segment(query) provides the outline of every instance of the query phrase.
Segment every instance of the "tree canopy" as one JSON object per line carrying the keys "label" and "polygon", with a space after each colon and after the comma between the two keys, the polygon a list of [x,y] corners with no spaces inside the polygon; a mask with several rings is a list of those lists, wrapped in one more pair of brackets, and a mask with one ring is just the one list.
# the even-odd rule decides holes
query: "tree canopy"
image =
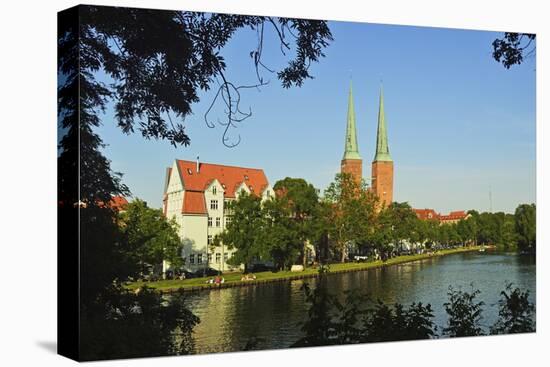
{"label": "tree canopy", "polygon": [[492,44],[493,48],[493,57],[497,62],[502,63],[505,68],[508,69],[512,66],[521,64],[525,58],[533,57],[536,50],[535,42],[537,34],[505,32],[503,38],[495,39]]}
{"label": "tree canopy", "polygon": [[367,190],[364,182],[358,183],[350,174],[337,174],[334,182],[331,183],[325,191],[325,199],[329,208],[326,213],[329,216],[325,222],[328,226],[327,231],[337,250],[340,254],[340,259],[343,263],[347,257],[349,246],[355,246],[369,239],[374,232],[374,221],[375,217],[377,200],[373,193]]}
{"label": "tree canopy", "polygon": [[149,208],[145,202],[139,199],[135,199],[127,205],[126,209],[119,214],[119,223],[124,240],[128,242],[128,246],[125,247],[127,251],[126,256],[135,259],[135,263],[139,266],[137,270],[143,273],[148,273],[152,267],[160,265],[165,260],[169,261],[171,265],[178,267],[182,265],[183,261],[181,253],[182,249],[182,243],[178,234],[178,226],[174,220],[168,220],[160,209]]}
{"label": "tree canopy", "polygon": [[[299,86],[312,77],[310,66],[321,59],[332,37],[325,21],[111,7],[82,5],[60,13],[58,24],[58,113],[60,138],[58,152],[58,193],[60,229],[60,252],[81,256],[79,283],[80,291],[78,323],[83,345],[94,346],[81,351],[83,359],[111,358],[188,352],[188,348],[176,348],[173,339],[157,339],[158,331],[171,335],[167,330],[187,332],[198,320],[189,317],[182,301],[174,300],[174,307],[158,313],[158,307],[164,307],[160,296],[151,296],[146,292],[129,296],[121,286],[137,267],[136,258],[127,255],[134,245],[141,249],[144,261],[157,261],[160,255],[159,242],[133,232],[122,233],[115,211],[103,205],[116,195],[128,196],[131,190],[123,183],[121,174],[113,171],[110,162],[101,151],[105,145],[95,129],[103,123],[100,117],[110,103],[114,103],[116,123],[124,133],[140,132],[145,139],[163,139],[175,146],[190,145],[190,138],[184,127],[185,118],[193,112],[192,104],[198,102],[198,91],[216,88],[217,93],[213,103],[222,103],[228,112],[220,124],[224,129],[222,143],[233,147],[240,139],[231,142],[228,132],[236,123],[250,116],[251,112],[243,113],[239,106],[242,89],[266,85],[261,72],[274,72],[284,88]],[[258,33],[258,41],[252,45],[250,56],[258,78],[254,85],[242,85],[227,78],[225,72],[228,60],[223,58],[223,49],[239,29],[250,29]],[[278,36],[280,48],[288,59],[287,66],[280,70],[270,70],[262,55],[264,33],[270,30]],[[120,334],[136,333],[141,343],[120,344],[113,330],[118,330]],[[204,112],[206,126],[215,127],[207,107]],[[129,219],[132,226],[153,225],[154,220],[147,224]],[[79,249],[67,248],[79,244]],[[153,218],[157,215],[145,210]],[[124,308],[131,301],[132,307]],[[172,242],[172,234],[166,236]]]}
{"label": "tree canopy", "polygon": [[[88,87],[95,91],[98,105],[110,100],[114,101],[118,126],[127,134],[137,129],[145,138],[166,139],[174,145],[187,145],[191,142],[183,124],[185,117],[193,113],[192,104],[199,101],[198,91],[218,88],[214,102],[221,101],[227,107],[227,116],[219,123],[225,127],[222,143],[233,146],[227,133],[238,122],[250,116],[251,112],[242,112],[240,108],[240,90],[266,85],[261,72],[275,73],[284,88],[299,86],[312,77],[310,66],[324,56],[324,49],[333,38],[325,21],[255,16],[97,6],[81,6],[80,11],[80,65]],[[249,29],[258,33],[258,42],[251,46],[250,57],[258,78],[255,85],[242,85],[228,78],[226,71],[228,61],[223,57],[223,49],[239,29]],[[274,32],[277,36],[281,52],[288,57],[287,66],[280,70],[271,70],[263,56],[263,39],[266,32]],[[98,71],[103,71],[114,81],[109,86],[99,82],[93,74]],[[208,116],[209,109],[204,111],[206,125],[213,128],[214,124]]]}

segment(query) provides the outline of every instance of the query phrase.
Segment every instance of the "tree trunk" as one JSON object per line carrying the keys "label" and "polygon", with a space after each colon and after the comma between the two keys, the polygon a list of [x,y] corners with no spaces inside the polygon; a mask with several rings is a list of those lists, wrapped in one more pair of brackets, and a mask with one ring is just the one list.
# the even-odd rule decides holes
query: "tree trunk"
{"label": "tree trunk", "polygon": [[341,263],[344,263],[345,261],[346,253],[345,248],[345,244],[344,244],[341,249],[342,249]]}

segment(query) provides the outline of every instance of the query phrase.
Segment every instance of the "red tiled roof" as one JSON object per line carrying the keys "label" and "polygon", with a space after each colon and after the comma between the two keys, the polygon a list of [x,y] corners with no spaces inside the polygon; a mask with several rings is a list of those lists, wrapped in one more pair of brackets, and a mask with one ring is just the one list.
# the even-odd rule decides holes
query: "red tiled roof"
{"label": "red tiled roof", "polygon": [[[464,211],[452,211],[447,215],[442,215],[438,213],[432,209],[413,209],[417,215],[419,219],[424,220],[432,219],[436,219],[443,222],[448,221],[455,221],[467,218],[468,214]],[[431,213],[431,217],[429,216]]]}
{"label": "red tiled roof", "polygon": [[113,196],[110,202],[109,203],[109,207],[117,211],[121,211],[126,209],[128,202],[126,198],[122,196]]}
{"label": "red tiled roof", "polygon": [[449,215],[450,216],[457,216],[464,217],[468,214],[466,212],[462,210],[463,211],[451,211]]}
{"label": "red tiled roof", "polygon": [[198,174],[196,171],[196,162],[181,160],[176,160],[184,182],[185,190],[200,191],[204,191],[211,182],[216,179],[224,186],[225,196],[231,198],[235,198],[235,192],[241,183],[245,182],[252,193],[259,195],[268,186],[268,182],[263,170],[259,169],[247,168],[206,163],[200,163]]}
{"label": "red tiled roof", "polygon": [[230,166],[206,163],[199,163],[199,173],[196,169],[196,162],[192,161],[177,160],[177,165],[182,178],[185,191],[182,212],[190,214],[207,214],[204,196],[204,192],[213,180],[218,180],[224,189],[224,196],[228,198],[235,198],[236,191],[242,183],[246,184],[252,194],[260,195],[269,184],[263,170],[259,169]]}
{"label": "red tiled roof", "polygon": [[440,215],[432,209],[413,209],[417,215],[419,219],[424,220],[432,219],[434,220],[439,219]]}
{"label": "red tiled roof", "polygon": [[186,214],[205,214],[207,213],[205,201],[204,196],[204,192],[196,191],[192,191],[186,190],[184,194],[184,199],[182,212]]}
{"label": "red tiled roof", "polygon": [[468,214],[464,211],[451,211],[449,215],[445,215],[441,216],[440,220],[443,221],[454,221],[463,219],[467,218]]}

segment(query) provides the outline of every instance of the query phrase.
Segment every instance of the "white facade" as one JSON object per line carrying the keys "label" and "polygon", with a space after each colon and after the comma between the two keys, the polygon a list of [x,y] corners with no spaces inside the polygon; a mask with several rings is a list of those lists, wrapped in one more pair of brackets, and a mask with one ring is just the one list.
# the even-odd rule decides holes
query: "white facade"
{"label": "white facade", "polygon": [[[227,223],[231,220],[231,216],[226,207],[228,201],[237,199],[241,190],[251,193],[249,187],[244,182],[237,186],[234,193],[228,192],[229,188],[222,184],[222,178],[213,177],[199,194],[194,187],[195,203],[198,196],[204,201],[203,212],[199,213],[184,212],[184,202],[186,195],[186,188],[185,175],[198,174],[188,167],[189,172],[181,173],[181,168],[176,160],[171,168],[165,189],[164,206],[164,211],[167,218],[174,218],[179,226],[179,234],[183,244],[182,255],[185,261],[184,269],[193,272],[207,268],[211,268],[222,271],[237,270],[234,266],[227,264],[235,250],[228,250],[226,246],[221,245],[215,247],[211,244],[216,235],[220,234],[226,227]],[[274,196],[274,191],[268,183],[259,194],[264,201]],[[166,271],[170,266],[165,262],[163,267]],[[227,167],[228,171],[234,167]]]}

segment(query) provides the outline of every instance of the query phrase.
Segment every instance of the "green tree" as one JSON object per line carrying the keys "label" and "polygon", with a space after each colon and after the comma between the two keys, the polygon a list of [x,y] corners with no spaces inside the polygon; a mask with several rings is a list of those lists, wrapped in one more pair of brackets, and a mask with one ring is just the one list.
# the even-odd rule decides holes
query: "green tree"
{"label": "green tree", "polygon": [[432,219],[424,221],[419,221],[425,223],[423,227],[423,229],[425,232],[424,236],[426,240],[425,244],[427,248],[432,248],[435,244],[439,243],[439,233],[440,225],[438,221],[436,220],[430,220]]}
{"label": "green tree", "polygon": [[461,245],[464,246],[468,244],[471,240],[472,236],[471,227],[468,225],[467,220],[462,219],[457,223],[456,228],[456,232]]}
{"label": "green tree", "polygon": [[[176,293],[172,295],[171,302],[167,302],[161,294],[154,290],[144,287],[136,293],[128,292],[118,288],[117,297],[109,296],[110,303],[100,304],[95,304],[93,309],[87,307],[82,309],[84,322],[82,330],[82,337],[85,347],[81,350],[81,360],[148,357],[157,356],[187,354],[194,352],[194,345],[192,335],[192,329],[200,322],[199,318],[186,308],[183,294]],[[101,308],[101,312],[95,308]]]}
{"label": "green tree", "polygon": [[512,289],[512,285],[510,282],[505,290],[501,292],[501,298],[499,301],[499,318],[491,328],[491,334],[501,334],[535,332],[535,321],[534,319],[535,307],[533,303],[529,301],[529,291],[522,292],[518,287]]}
{"label": "green tree", "polygon": [[367,342],[376,342],[423,339],[435,338],[437,328],[433,322],[434,314],[430,304],[425,306],[421,303],[412,303],[408,308],[398,303],[391,306],[385,304],[379,300],[374,307],[369,309],[366,313],[363,329],[362,341]]}
{"label": "green tree", "polygon": [[467,224],[472,237],[471,238],[471,239],[476,247],[478,243],[479,231],[479,214],[476,210],[471,210],[467,212],[470,216],[466,221]]}
{"label": "green tree", "polygon": [[454,289],[450,286],[448,293],[449,301],[443,304],[449,317],[447,325],[443,330],[443,334],[452,337],[456,337],[484,335],[480,324],[483,302],[477,302],[476,299],[480,292],[479,290],[473,290],[472,284],[472,291],[468,292]]}
{"label": "green tree", "polygon": [[425,306],[420,303],[414,303],[407,307],[397,303],[392,306],[386,305],[379,300],[373,306],[369,307],[372,303],[369,297],[354,290],[345,292],[345,299],[341,302],[338,298],[327,291],[326,276],[321,274],[316,287],[313,291],[306,282],[303,287],[307,303],[309,303],[308,316],[302,326],[302,330],[305,335],[292,346],[311,346],[345,344],[353,344],[365,342],[373,342],[435,338],[437,329],[433,321],[434,316],[430,305]]}
{"label": "green tree", "polygon": [[238,199],[228,204],[232,214],[232,220],[227,226],[225,231],[215,237],[215,243],[221,241],[229,249],[236,249],[236,251],[229,260],[230,264],[237,265],[244,264],[245,268],[245,272],[248,272],[248,266],[256,259],[268,259],[271,255],[268,247],[264,241],[265,239],[264,231],[265,227],[264,212],[262,208],[262,201],[260,197],[242,191]]}
{"label": "green tree", "polygon": [[293,220],[294,233],[298,241],[302,242],[302,263],[304,267],[307,265],[308,245],[318,239],[318,231],[314,222],[319,213],[319,198],[316,190],[313,186],[303,179],[286,177],[285,179],[277,181],[273,187],[277,194],[277,198],[281,205],[287,207]]}
{"label": "green tree", "polygon": [[326,275],[320,274],[317,287],[312,291],[308,283],[303,283],[302,290],[304,291],[306,302],[310,304],[307,315],[307,319],[302,325],[301,329],[305,335],[292,345],[292,347],[303,347],[329,345],[337,344],[337,330],[338,326],[334,319],[334,307],[335,297],[328,293],[326,285]]}
{"label": "green tree", "polygon": [[336,250],[340,255],[341,262],[345,262],[349,246],[355,245],[371,237],[374,231],[374,227],[376,200],[374,195],[366,190],[366,186],[364,182],[358,183],[350,174],[337,174],[334,180],[325,191],[325,199],[330,206],[330,210],[327,211],[328,218],[325,220],[328,226],[327,231],[331,240],[335,245]]}
{"label": "green tree", "polygon": [[515,211],[514,218],[515,230],[517,234],[518,244],[519,248],[524,251],[535,252],[536,250],[536,204],[522,204],[517,207]]}
{"label": "green tree", "polygon": [[392,243],[400,250],[403,241],[414,242],[418,240],[417,227],[418,218],[408,203],[404,202],[403,203],[393,202],[385,209],[390,219]]}
{"label": "green tree", "polygon": [[168,221],[160,209],[149,208],[144,201],[137,199],[129,203],[126,209],[119,214],[119,224],[123,235],[128,244],[125,250],[125,256],[134,259],[134,263],[139,264],[139,272],[146,272],[152,266],[158,266],[165,260],[175,267],[179,267],[184,264],[181,254],[182,248],[182,244],[177,232],[178,226],[174,219]]}
{"label": "green tree", "polygon": [[392,226],[394,222],[390,211],[385,208],[376,215],[375,228],[374,232],[372,236],[371,241],[375,248],[382,257],[383,260],[385,261],[393,249],[393,242],[394,236],[392,230]]}
{"label": "green tree", "polygon": [[277,198],[275,199],[266,201],[262,207],[262,217],[263,221],[258,231],[259,241],[261,245],[269,255],[269,259],[273,261],[278,269],[290,269],[291,265],[295,264],[303,248],[303,235],[300,224],[295,218],[287,201],[283,198]]}

